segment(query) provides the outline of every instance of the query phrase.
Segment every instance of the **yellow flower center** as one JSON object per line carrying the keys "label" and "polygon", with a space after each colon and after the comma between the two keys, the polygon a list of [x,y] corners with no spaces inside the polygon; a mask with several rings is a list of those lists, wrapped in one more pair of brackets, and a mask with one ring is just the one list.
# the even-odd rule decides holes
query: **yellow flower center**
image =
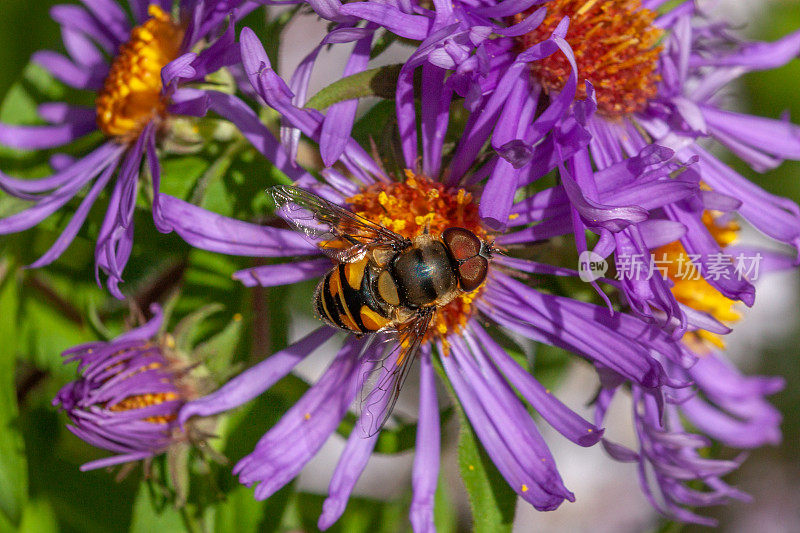
{"label": "yellow flower center", "polygon": [[[573,50],[578,68],[579,81],[576,98],[586,99],[585,80],[591,82],[595,90],[599,113],[609,118],[618,118],[644,109],[649,101],[657,94],[657,86],[660,76],[656,70],[658,57],[662,48],[658,43],[664,31],[651,25],[657,14],[653,11],[641,8],[640,0],[553,0],[547,4],[547,17],[539,27],[518,39],[519,45],[525,49],[548,38],[563,17],[569,16],[570,22],[566,39]],[[539,80],[546,91],[561,91],[572,69],[563,54],[556,53],[541,61],[533,62],[531,68],[533,75]],[[513,19],[516,23],[528,14],[519,14]]]}
{"label": "yellow flower center", "polygon": [[[477,207],[471,194],[462,189],[451,189],[424,176],[405,170],[406,182],[377,183],[366,188],[360,193],[346,200],[352,211],[405,237],[411,239],[423,233],[427,226],[432,236],[436,237],[449,227],[461,227],[473,232],[481,239],[486,239],[487,233],[481,225]],[[436,317],[426,335],[425,342],[437,337],[447,346],[446,336],[461,330],[474,313],[473,302],[483,289],[482,285],[475,291],[461,295],[437,311]]]}
{"label": "yellow flower center", "polygon": [[166,104],[161,94],[162,86],[161,69],[178,56],[184,33],[183,28],[174,23],[168,14],[156,5],[150,5],[148,12],[151,18],[132,30],[130,40],[120,47],[119,53],[112,63],[103,88],[96,98],[97,122],[99,127],[108,137],[114,137],[123,142],[128,142],[136,138],[150,120],[165,116]]}
{"label": "yellow flower center", "polygon": [[[680,241],[675,241],[654,250],[655,259],[665,266],[667,276],[674,284],[672,292],[677,301],[696,310],[707,313],[723,322],[734,322],[742,318],[735,308],[735,302],[724,296],[703,278],[701,270],[693,264]],[[740,227],[734,220],[719,226],[712,212],[706,211],[703,215],[703,222],[722,250],[737,238]],[[720,348],[724,348],[724,344],[718,335],[702,330],[688,333],[683,339],[695,345],[697,336]]]}

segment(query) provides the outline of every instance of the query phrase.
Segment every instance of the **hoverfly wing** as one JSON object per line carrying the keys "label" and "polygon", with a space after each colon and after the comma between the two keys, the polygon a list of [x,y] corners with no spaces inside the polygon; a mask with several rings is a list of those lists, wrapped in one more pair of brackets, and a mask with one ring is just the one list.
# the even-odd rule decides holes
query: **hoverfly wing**
{"label": "hoverfly wing", "polygon": [[385,424],[391,414],[427,330],[435,314],[435,308],[427,308],[417,317],[401,327],[395,344],[388,353],[379,359],[371,370],[367,370],[363,376],[361,388],[361,404],[359,424],[365,437],[370,437],[378,433]]}
{"label": "hoverfly wing", "polygon": [[292,186],[278,185],[269,189],[276,203],[276,213],[283,218],[296,230],[303,234],[322,251],[339,262],[353,262],[363,257],[366,252],[377,247],[389,247],[401,249],[408,245],[407,240],[401,236],[379,225],[305,190]]}

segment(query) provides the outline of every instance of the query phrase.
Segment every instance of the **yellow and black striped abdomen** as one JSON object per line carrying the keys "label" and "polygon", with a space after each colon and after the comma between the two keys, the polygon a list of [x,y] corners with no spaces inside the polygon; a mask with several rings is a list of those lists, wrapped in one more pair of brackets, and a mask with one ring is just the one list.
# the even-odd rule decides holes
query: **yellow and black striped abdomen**
{"label": "yellow and black striped abdomen", "polygon": [[315,309],[320,318],[332,326],[358,334],[371,333],[376,332],[391,322],[390,309],[376,300],[372,290],[377,274],[377,267],[366,258],[356,262],[340,264],[329,271],[320,282],[316,290],[315,299]]}

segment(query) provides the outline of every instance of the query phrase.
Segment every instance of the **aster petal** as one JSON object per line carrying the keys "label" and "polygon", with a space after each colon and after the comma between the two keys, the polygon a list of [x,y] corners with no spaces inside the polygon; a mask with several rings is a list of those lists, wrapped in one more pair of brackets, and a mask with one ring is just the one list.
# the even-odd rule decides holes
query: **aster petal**
{"label": "aster petal", "polygon": [[178,422],[182,426],[193,416],[206,417],[233,409],[257,397],[285,376],[301,361],[333,336],[335,330],[328,327],[320,327],[285,349],[274,354],[230,380],[216,391],[199,399],[186,403],[179,413]]}
{"label": "aster petal", "polygon": [[109,165],[95,182],[89,192],[84,198],[70,221],[50,249],[46,252],[37,260],[28,267],[31,268],[39,268],[49,264],[60,256],[72,242],[85,221],[91,208],[99,195],[105,187],[116,169],[116,165]]}
{"label": "aster petal", "polygon": [[329,488],[329,495],[323,503],[323,510],[318,522],[319,529],[324,531],[336,522],[344,512],[348,500],[354,486],[364,469],[377,441],[378,433],[366,438],[358,427],[352,430],[344,450],[341,455],[335,469]]}
{"label": "aster petal", "polygon": [[502,0],[493,5],[485,6],[481,6],[471,10],[475,14],[493,18],[500,18],[512,16],[526,11],[533,6],[544,3],[547,0]]}
{"label": "aster petal", "polygon": [[97,91],[102,88],[105,79],[108,73],[108,66],[89,68],[77,65],[69,59],[61,54],[52,51],[44,50],[33,54],[31,60],[36,63],[49,72],[57,79],[73,88]]}
{"label": "aster petal", "polygon": [[34,205],[20,212],[4,218],[0,222],[0,234],[16,233],[33,227],[69,202],[79,190],[104,169],[95,168],[90,170],[86,169],[83,173],[79,174],[66,186],[42,198]]}
{"label": "aster petal", "polygon": [[[196,95],[200,97],[202,92],[208,100],[209,107],[222,116],[235,124],[252,145],[274,165],[290,178],[296,181],[310,176],[304,169],[294,166],[290,161],[288,155],[274,136],[260,121],[255,113],[241,100],[237,97],[216,91],[198,91]],[[185,94],[190,95],[188,88],[182,90]]]}
{"label": "aster petal", "polygon": [[429,34],[432,20],[423,16],[407,14],[391,5],[371,2],[360,2],[342,5],[339,11],[343,14],[373,22],[402,37],[409,39],[423,41]]}
{"label": "aster petal", "polygon": [[562,183],[573,207],[580,214],[581,218],[588,227],[594,227],[603,228],[613,232],[619,231],[631,224],[637,223],[647,219],[648,215],[646,210],[638,206],[632,205],[621,207],[602,205],[586,196],[583,192],[588,189],[588,183],[595,184],[588,151],[583,150],[577,152],[570,161],[571,172],[568,172],[562,165],[561,170]]}
{"label": "aster petal", "polygon": [[415,533],[434,533],[434,500],[440,465],[440,434],[439,409],[436,394],[434,371],[429,350],[422,350],[420,358],[419,418],[417,426],[417,435],[412,476],[412,500],[410,508],[410,520]]}
{"label": "aster petal", "polygon": [[233,219],[205,210],[166,194],[160,194],[161,213],[166,226],[177,233],[191,245],[207,250],[225,254],[264,257],[279,257],[314,254],[319,253],[317,249],[296,232],[288,230],[256,225]]}
{"label": "aster petal", "polygon": [[233,278],[241,282],[247,287],[260,286],[265,287],[287,285],[319,277],[332,268],[332,262],[327,257],[302,261],[294,261],[288,264],[266,265],[238,271],[233,274]]}
{"label": "aster petal", "polygon": [[356,356],[362,343],[352,340],[347,342],[318,382],[309,389],[303,397],[290,408],[277,424],[264,435],[257,445],[253,453],[241,460],[234,468],[234,474],[238,474],[241,482],[248,485],[260,482],[255,492],[256,499],[264,500],[298,474],[302,468],[321,447],[327,438],[333,433],[344,416],[356,393],[360,362]]}
{"label": "aster petal", "polygon": [[235,33],[233,20],[230,20],[226,30],[209,46],[200,51],[192,65],[195,72],[193,79],[202,80],[208,75],[218,71],[222,68],[240,63],[241,59],[240,47],[235,41]]}
{"label": "aster petal", "polygon": [[446,71],[429,64],[424,64],[422,68],[421,126],[423,149],[422,165],[424,173],[429,176],[438,176],[441,169],[442,151],[448,125],[450,105],[453,91],[445,85]]}
{"label": "aster petal", "polygon": [[[454,352],[451,357],[442,358],[442,364],[462,407],[470,422],[471,426],[482,443],[484,448],[501,474],[518,495],[539,510],[551,510],[556,508],[563,502],[564,498],[546,492],[543,487],[536,483],[527,471],[523,468],[515,454],[511,451],[495,425],[491,416],[485,410],[479,400],[478,394],[472,387],[470,381],[466,379],[456,361]],[[461,353],[463,358],[469,355]]]}
{"label": "aster petal", "polygon": [[[461,350],[470,356],[462,356],[458,360],[462,373],[472,384],[479,400],[483,405],[485,410],[495,414],[495,425],[506,444],[519,459],[521,465],[546,492],[573,501],[575,497],[564,485],[556,468],[554,459],[534,422],[505,379],[493,365],[484,365],[480,370],[473,357],[479,357],[480,348],[471,336],[465,336],[469,351],[462,345]],[[453,345],[462,344],[459,338],[453,341]]]}
{"label": "aster petal", "polygon": [[478,350],[474,351],[481,367],[488,369],[493,362],[516,389],[547,422],[568,439],[581,446],[587,447],[596,444],[603,434],[603,429],[597,427],[585,420],[554,397],[552,393],[538,382],[535,378],[510,357],[508,353],[493,340],[483,328],[473,321],[470,327],[480,341],[486,353]]}
{"label": "aster petal", "polygon": [[[310,109],[299,109],[291,103],[291,92],[283,80],[271,69],[269,60],[262,45],[253,31],[246,27],[241,31],[240,42],[242,49],[242,60],[247,76],[256,92],[272,107],[278,111],[290,122],[313,140],[319,142],[321,127],[324,116],[316,110]],[[357,172],[353,165],[365,170],[375,176],[386,179],[382,170],[356,142],[351,139],[346,145],[344,153],[346,158],[343,162],[352,171]]]}
{"label": "aster petal", "polygon": [[737,149],[736,145],[726,143],[724,139],[720,139],[720,133],[748,146],[776,157],[773,165],[755,165],[756,170],[764,170],[779,165],[782,159],[800,160],[800,128],[786,120],[777,120],[726,111],[710,106],[702,106],[701,110],[710,128],[710,133],[752,165],[755,161],[747,153]]}
{"label": "aster petal", "polygon": [[766,421],[756,418],[749,420],[741,420],[717,409],[695,396],[681,405],[683,413],[694,427],[713,438],[733,447],[747,449],[760,447],[769,444],[777,445],[781,442],[780,417],[768,404],[763,405],[772,419]]}
{"label": "aster petal", "polygon": [[687,230],[682,223],[670,220],[660,219],[652,219],[640,223],[637,228],[647,249],[654,249],[676,241],[683,237]]}
{"label": "aster petal", "polygon": [[[610,315],[607,310],[587,304],[575,306],[573,300],[540,293],[502,274],[494,276],[501,285],[493,287],[492,296],[485,295],[486,304],[479,303],[479,308],[488,316],[500,324],[538,341],[560,346],[583,355],[648,388],[658,387],[665,379],[662,366],[650,356],[649,349],[639,345],[622,332],[605,326],[598,318]],[[496,301],[493,305],[487,302]]]}
{"label": "aster petal", "polygon": [[[331,167],[343,153],[350,138],[350,134],[355,118],[359,100],[354,99],[335,104],[329,108],[323,122],[319,140],[320,152],[325,167]],[[372,40],[372,32],[357,42],[341,76],[345,77],[364,71],[369,63]]]}
{"label": "aster petal", "polygon": [[[366,466],[379,437],[379,432],[375,432],[370,435],[364,434],[364,429],[371,426],[372,412],[384,412],[392,398],[392,394],[384,394],[373,403],[369,403],[369,409],[362,410],[359,422],[353,429],[337,464],[329,486],[329,495],[323,503],[323,511],[319,519],[318,526],[321,530],[325,530],[340,518],[344,511],[348,500],[357,481]],[[400,352],[390,355],[392,361],[383,361],[380,368],[380,376],[371,391],[362,391],[371,393],[376,392],[390,375],[397,364],[397,358]],[[366,417],[369,420],[365,423],[361,420]]]}
{"label": "aster petal", "polygon": [[355,22],[355,19],[342,12],[343,4],[338,0],[308,0],[309,5],[321,18],[337,22],[350,23]]}
{"label": "aster petal", "polygon": [[784,65],[800,55],[800,31],[790,34],[774,42],[757,42],[749,43],[739,47],[735,52],[729,54],[699,55],[692,55],[690,62],[690,67],[695,68],[707,66],[724,67],[741,67],[748,70],[770,70]]}
{"label": "aster petal", "polygon": [[515,194],[520,173],[513,165],[504,159],[499,159],[484,189],[479,206],[479,213],[484,224],[494,230],[501,230],[506,227]]}
{"label": "aster petal", "polygon": [[[153,317],[142,326],[133,329],[115,338],[115,342],[145,341],[155,336],[162,327],[164,317],[162,308],[157,304],[151,304],[149,309]],[[64,353],[70,353],[68,351]]]}
{"label": "aster petal", "polygon": [[117,455],[106,458],[88,462],[79,467],[80,471],[85,472],[102,468],[106,468],[120,464],[142,460],[153,455],[151,452],[136,452],[127,454]]}
{"label": "aster petal", "polygon": [[111,35],[106,28],[99,24],[97,20],[93,17],[83,8],[75,5],[63,4],[53,6],[50,10],[51,18],[56,22],[63,27],[81,32],[92,39],[103,48],[105,52],[110,53],[114,52],[123,41],[117,39]]}
{"label": "aster petal", "polygon": [[742,204],[738,211],[746,219],[758,230],[779,241],[790,244],[800,250],[800,212],[796,204],[787,199],[771,195],[724,164],[708,152],[695,145],[678,153],[679,157],[686,159],[695,155],[699,156],[698,166],[705,182],[712,188],[741,200]]}
{"label": "aster petal", "polygon": [[83,33],[66,27],[62,27],[62,41],[71,58],[78,64],[90,68],[101,68],[106,64],[106,59],[93,42]]}
{"label": "aster petal", "polygon": [[573,225],[567,212],[563,215],[555,216],[540,223],[525,229],[519,231],[501,234],[496,240],[498,245],[508,245],[535,242],[549,239],[556,236],[567,235],[573,232]]}
{"label": "aster petal", "polygon": [[[0,124],[0,144],[10,147],[29,150],[47,149],[67,144],[97,129],[96,118],[95,114],[82,113],[83,109],[73,107],[71,113],[65,112],[63,118],[65,122],[61,124],[44,126],[29,126]],[[58,118],[58,115],[51,115],[47,118]]]}
{"label": "aster petal", "polygon": [[686,201],[665,207],[671,218],[683,224],[688,229],[681,242],[693,262],[697,264],[705,280],[730,299],[740,300],[748,306],[752,306],[755,296],[755,288],[742,275],[735,273],[735,266],[732,260],[725,260],[719,246],[706,228],[700,217],[685,205]]}
{"label": "aster petal", "polygon": [[81,0],[97,20],[121,42],[126,42],[130,29],[127,15],[115,0]]}

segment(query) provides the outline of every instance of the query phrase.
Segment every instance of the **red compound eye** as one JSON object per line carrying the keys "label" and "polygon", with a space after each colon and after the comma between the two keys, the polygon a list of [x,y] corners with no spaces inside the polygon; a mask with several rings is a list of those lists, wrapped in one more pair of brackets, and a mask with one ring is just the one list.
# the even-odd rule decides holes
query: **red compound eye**
{"label": "red compound eye", "polygon": [[469,259],[458,267],[460,282],[460,288],[466,292],[470,292],[476,289],[482,284],[486,277],[488,268],[488,261],[482,257],[479,256]]}
{"label": "red compound eye", "polygon": [[454,227],[456,228],[449,228],[442,232],[442,239],[455,260],[462,261],[477,256],[481,248],[481,240],[472,232],[462,228]]}

